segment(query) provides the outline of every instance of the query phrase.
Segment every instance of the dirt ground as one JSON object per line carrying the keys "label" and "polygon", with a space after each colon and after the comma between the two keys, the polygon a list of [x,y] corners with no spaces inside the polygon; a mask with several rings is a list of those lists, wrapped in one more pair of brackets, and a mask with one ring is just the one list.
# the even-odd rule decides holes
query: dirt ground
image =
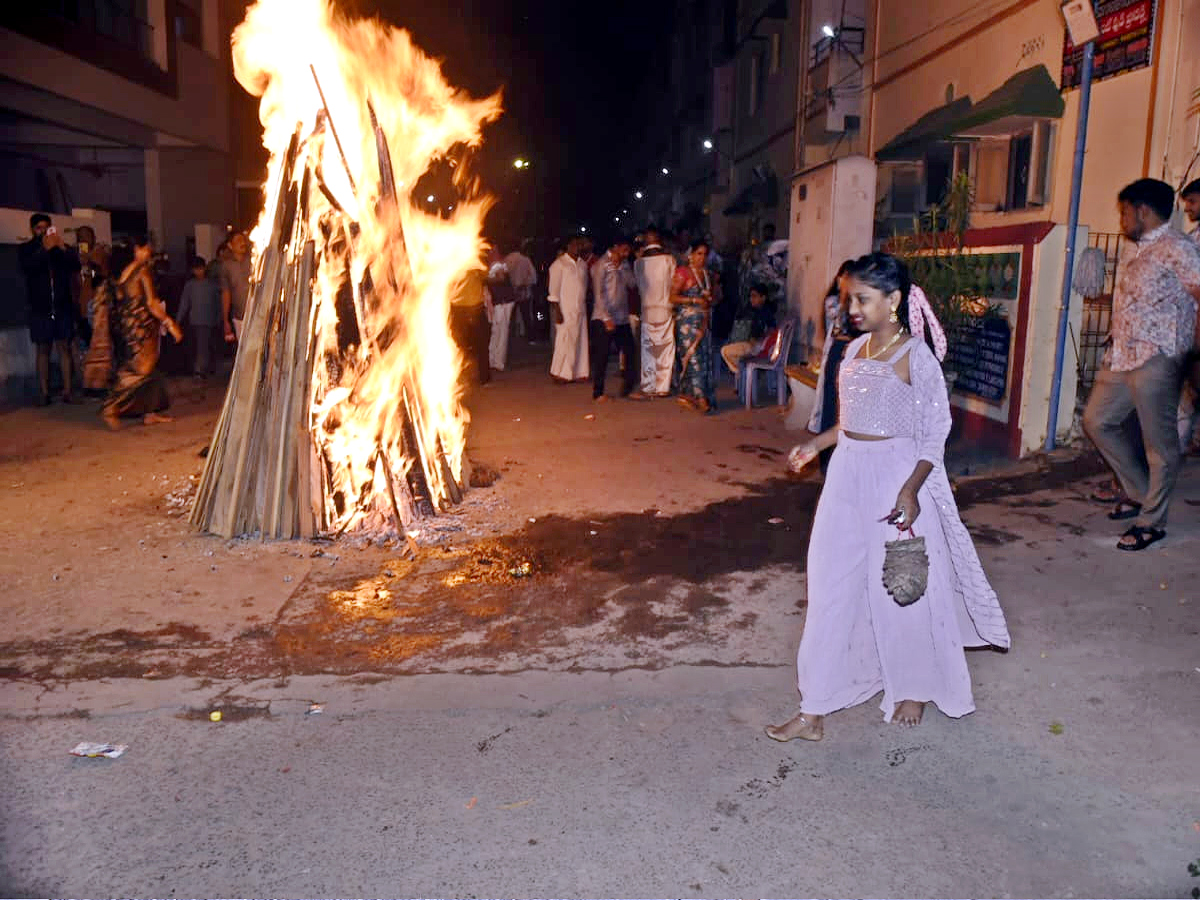
{"label": "dirt ground", "polygon": [[[815,475],[800,480],[783,473],[784,455],[796,438],[775,408],[741,409],[727,384],[721,414],[702,418],[669,401],[592,403],[589,385],[554,386],[544,373],[545,347],[517,346],[511,368],[470,393],[469,458],[498,477],[490,487],[471,489],[461,507],[420,525],[415,556],[404,547],[374,546],[358,540],[267,542],[252,538],[228,541],[195,532],[185,520],[221,398],[221,385],[173,379],[173,424],[129,426],[114,435],[100,425],[96,403],[9,412],[0,441],[0,478],[8,500],[0,510],[7,550],[0,562],[7,632],[0,644],[0,673],[16,679],[167,678],[253,678],[355,672],[513,671],[533,667],[657,667],[673,662],[745,662],[753,657],[755,629],[803,608],[803,571],[809,521],[819,488]],[[1096,461],[1070,454],[960,486],[963,505],[1075,480]]]}

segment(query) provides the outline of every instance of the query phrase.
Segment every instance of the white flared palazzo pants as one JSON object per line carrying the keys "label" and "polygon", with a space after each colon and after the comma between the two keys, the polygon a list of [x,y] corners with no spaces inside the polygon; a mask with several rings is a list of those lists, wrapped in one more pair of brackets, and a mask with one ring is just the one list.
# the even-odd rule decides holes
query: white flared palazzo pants
{"label": "white flared palazzo pants", "polygon": [[[954,590],[952,560],[935,499],[927,482],[918,495],[922,511],[915,524],[916,535],[924,537],[930,566],[926,594],[908,607],[900,607],[886,591],[882,578],[886,542],[900,536],[896,527],[880,521],[893,509],[898,493],[917,463],[916,444],[910,437],[863,442],[840,436],[817,508],[808,551],[808,608],[797,660],[798,686],[802,696],[801,712],[820,716],[862,703],[881,691],[884,720],[891,722],[895,705],[904,700],[934,703],[946,715],[959,718],[975,710],[964,647],[986,644],[977,633],[961,597]],[[938,469],[929,478],[946,478]]]}

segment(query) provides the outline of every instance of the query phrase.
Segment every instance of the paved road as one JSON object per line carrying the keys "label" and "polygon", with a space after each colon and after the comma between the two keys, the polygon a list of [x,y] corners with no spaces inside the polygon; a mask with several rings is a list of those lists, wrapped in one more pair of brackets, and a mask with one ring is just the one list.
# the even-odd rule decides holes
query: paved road
{"label": "paved road", "polygon": [[[1200,801],[1195,734],[1200,708],[1196,575],[1200,574],[1200,467],[1189,464],[1168,541],[1138,556],[1115,552],[1115,529],[1062,467],[961,485],[966,517],[1011,621],[1013,651],[971,654],[978,713],[957,722],[934,713],[912,732],[883,725],[872,703],[833,717],[821,745],[776,745],[760,731],[794,705],[792,660],[803,622],[803,546],[815,485],[779,479],[779,457],[791,439],[769,409],[700,419],[658,404],[588,405],[586,388],[549,388],[532,369],[516,370],[473,398],[473,455],[502,470],[495,487],[473,492],[461,515],[433,524],[415,561],[385,549],[223,542],[187,533],[168,494],[184,488],[214,411],[212,392],[178,396],[176,425],[104,435],[81,409],[10,413],[0,440],[0,481],[9,495],[0,523],[10,553],[0,563],[0,608],[11,628],[1,651],[0,885],[9,896],[1184,896],[1188,862],[1200,856]],[[120,760],[77,760],[66,752],[81,739],[129,744]],[[524,560],[532,575],[510,574]]]}

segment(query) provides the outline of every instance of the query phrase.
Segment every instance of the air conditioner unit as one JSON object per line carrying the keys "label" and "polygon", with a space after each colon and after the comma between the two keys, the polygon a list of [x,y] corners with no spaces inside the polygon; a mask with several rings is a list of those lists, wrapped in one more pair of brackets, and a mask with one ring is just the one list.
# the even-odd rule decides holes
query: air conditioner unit
{"label": "air conditioner unit", "polygon": [[857,132],[861,126],[861,118],[856,108],[850,111],[846,106],[838,107],[831,106],[826,109],[825,124],[825,130],[832,133],[838,133]]}

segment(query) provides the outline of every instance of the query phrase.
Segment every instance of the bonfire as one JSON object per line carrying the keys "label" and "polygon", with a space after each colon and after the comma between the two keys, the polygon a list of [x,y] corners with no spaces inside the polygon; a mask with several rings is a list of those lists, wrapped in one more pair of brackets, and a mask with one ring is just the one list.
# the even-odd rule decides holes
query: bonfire
{"label": "bonfire", "polygon": [[449,296],[464,272],[481,264],[482,224],[489,202],[460,165],[454,170],[460,198],[449,212],[425,212],[409,200],[410,190],[435,161],[480,144],[482,127],[501,113],[499,98],[471,99],[447,83],[438,64],[415,47],[407,33],[377,21],[346,19],[323,0],[257,0],[232,36],[237,81],[260,100],[263,141],[270,154],[263,212],[251,236],[254,250],[250,299],[231,383],[217,424],[192,513],[192,523],[215,534],[290,538],[358,532],[395,534],[460,500],[468,415],[461,402],[461,357],[449,334]]}

